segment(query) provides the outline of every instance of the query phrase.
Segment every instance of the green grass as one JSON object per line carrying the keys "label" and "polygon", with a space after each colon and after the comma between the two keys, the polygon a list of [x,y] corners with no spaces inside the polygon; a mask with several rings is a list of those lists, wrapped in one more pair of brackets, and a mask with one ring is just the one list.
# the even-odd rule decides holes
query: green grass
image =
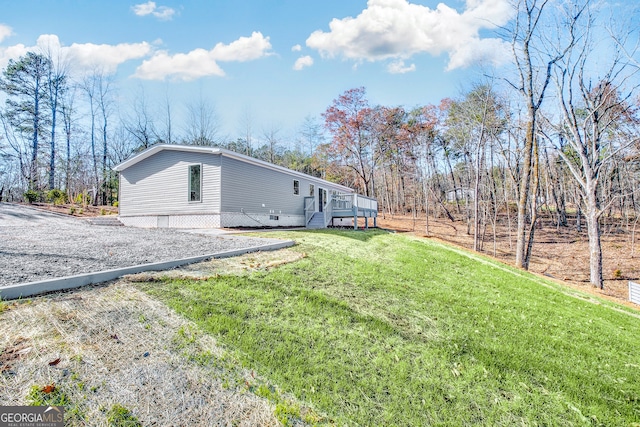
{"label": "green grass", "polygon": [[49,386],[54,388],[51,392],[45,392],[43,387],[34,384],[30,389],[26,399],[30,406],[63,406],[64,408],[65,425],[82,420],[85,418],[82,410],[78,403],[71,400],[66,392],[53,384]]}
{"label": "green grass", "polygon": [[283,233],[277,236],[295,239],[307,258],[272,270],[242,275],[224,275],[208,281],[171,280],[143,287],[226,344],[236,357],[280,388],[326,416],[322,421],[345,425],[476,425],[499,426],[524,425],[576,425],[637,426],[640,420],[640,319],[601,300],[596,304],[565,293],[561,287],[490,260],[429,241],[381,232],[322,231]]}
{"label": "green grass", "polygon": [[142,425],[137,418],[132,414],[130,410],[120,404],[116,404],[111,407],[107,413],[107,422],[109,427],[142,427]]}

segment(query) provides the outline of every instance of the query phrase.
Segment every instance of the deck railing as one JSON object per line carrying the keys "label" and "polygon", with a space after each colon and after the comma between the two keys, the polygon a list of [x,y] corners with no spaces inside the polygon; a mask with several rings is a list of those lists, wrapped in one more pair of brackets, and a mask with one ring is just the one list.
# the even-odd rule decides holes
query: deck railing
{"label": "deck railing", "polygon": [[352,210],[355,206],[359,210],[378,211],[378,204],[376,199],[356,194],[337,194],[333,196],[331,205],[333,210]]}
{"label": "deck railing", "polygon": [[326,227],[330,222],[332,218],[333,206],[334,196],[330,194],[328,194],[326,204],[323,209],[324,217],[324,226]]}
{"label": "deck railing", "polygon": [[304,200],[304,208],[306,222],[304,223],[308,225],[315,212],[315,198],[313,197],[305,197]]}
{"label": "deck railing", "polygon": [[349,194],[335,194],[332,199],[332,208],[335,210],[351,210],[353,207],[353,195]]}
{"label": "deck railing", "polygon": [[377,212],[378,208],[378,204],[376,199],[360,195],[354,194],[355,201],[355,205],[358,209],[362,209],[366,210],[375,211]]}

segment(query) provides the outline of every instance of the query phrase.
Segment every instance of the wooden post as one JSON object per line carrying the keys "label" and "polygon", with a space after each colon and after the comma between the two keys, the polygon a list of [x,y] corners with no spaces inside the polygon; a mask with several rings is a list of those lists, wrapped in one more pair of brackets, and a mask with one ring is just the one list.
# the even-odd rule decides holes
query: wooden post
{"label": "wooden post", "polygon": [[353,206],[354,222],[354,230],[357,230],[358,226],[357,219],[358,219],[357,212],[357,207],[355,206]]}

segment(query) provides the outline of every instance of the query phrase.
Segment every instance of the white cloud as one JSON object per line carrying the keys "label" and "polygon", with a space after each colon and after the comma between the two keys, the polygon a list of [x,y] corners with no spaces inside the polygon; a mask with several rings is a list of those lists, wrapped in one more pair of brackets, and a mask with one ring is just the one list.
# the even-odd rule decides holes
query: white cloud
{"label": "white cloud", "polygon": [[129,60],[141,58],[149,55],[152,49],[150,44],[145,42],[137,43],[123,43],[116,45],[81,43],[75,43],[70,46],[62,46],[57,35],[45,34],[38,37],[35,46],[26,46],[22,44],[6,47],[0,47],[0,68],[4,68],[10,59],[17,59],[30,51],[44,53],[49,52],[56,56],[68,59],[74,71],[80,72],[97,68],[109,74],[114,73],[119,65]]}
{"label": "white cloud", "polygon": [[242,62],[257,59],[263,56],[268,55],[271,48],[269,37],[265,37],[259,32],[253,32],[251,37],[241,37],[237,40],[227,45],[220,43],[216,44],[211,53],[214,59],[221,61],[237,61]]}
{"label": "white cloud", "polygon": [[6,25],[2,24],[0,24],[0,42],[1,42],[6,38],[12,35],[13,33],[12,28]]}
{"label": "white cloud", "polygon": [[161,20],[171,20],[174,15],[175,15],[176,11],[170,7],[164,6],[157,6],[154,1],[149,1],[146,3],[138,4],[131,7],[134,13],[138,16],[143,16],[152,15],[157,18]]}
{"label": "white cloud", "polygon": [[100,68],[107,73],[114,73],[119,65],[129,60],[141,58],[147,56],[151,53],[151,45],[145,41],[140,43],[123,43],[116,45],[99,44],[99,45],[90,43],[82,44],[75,43],[68,47],[69,56],[74,59],[76,64],[83,68]]}
{"label": "white cloud", "polygon": [[163,80],[167,77],[187,81],[206,76],[225,76],[224,72],[217,62],[241,62],[253,60],[270,55],[271,44],[268,37],[264,37],[260,32],[253,32],[251,37],[241,37],[229,44],[218,43],[212,50],[196,49],[186,53],[180,53],[171,55],[165,51],[156,52],[150,59],[144,61],[136,70],[134,77],[147,80]]}
{"label": "white cloud", "polygon": [[312,57],[307,55],[308,56],[303,56],[297,59],[293,67],[293,69],[298,71],[310,66],[313,65],[314,62]]}
{"label": "white cloud", "polygon": [[[416,54],[425,53],[436,55],[446,52],[451,57],[447,69],[469,66],[474,61],[490,57],[493,62],[497,62],[507,54],[508,44],[498,39],[481,39],[478,32],[483,29],[492,29],[505,24],[511,19],[513,12],[508,0],[467,0],[465,10],[461,13],[441,2],[434,10],[424,6],[410,3],[406,0],[369,0],[366,8],[356,18],[333,19],[329,24],[330,32],[324,32],[319,30],[312,33],[306,41],[308,47],[318,50],[324,58],[340,56],[346,59],[376,61],[390,59],[406,59]],[[475,54],[469,51],[469,45],[474,45]]]}
{"label": "white cloud", "polygon": [[398,60],[390,63],[387,67],[387,71],[392,74],[403,74],[408,72],[412,72],[416,70],[416,68],[415,64],[411,64],[410,66],[405,66],[405,64],[403,60]]}
{"label": "white cloud", "polygon": [[447,70],[452,70],[456,68],[461,68],[473,63],[479,64],[488,63],[492,65],[501,65],[510,58],[510,53],[502,40],[496,39],[475,39],[470,41],[466,45],[462,46],[450,54],[449,62],[447,66]]}
{"label": "white cloud", "polygon": [[302,48],[300,44],[295,44],[297,45],[292,46],[291,51],[296,52],[302,51],[301,50]]}
{"label": "white cloud", "polygon": [[152,1],[149,1],[149,2],[132,6],[131,8],[136,15],[141,16],[145,16],[151,14],[156,8],[156,3]]}

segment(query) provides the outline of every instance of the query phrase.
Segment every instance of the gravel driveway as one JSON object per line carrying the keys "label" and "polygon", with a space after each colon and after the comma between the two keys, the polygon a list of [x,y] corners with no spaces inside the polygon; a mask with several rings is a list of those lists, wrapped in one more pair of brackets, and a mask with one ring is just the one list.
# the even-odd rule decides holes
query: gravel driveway
{"label": "gravel driveway", "polygon": [[203,235],[170,229],[141,229],[135,228],[91,225],[85,220],[41,211],[22,206],[0,203],[0,287],[16,284],[150,263],[173,260],[262,245],[280,241],[275,239],[252,238],[240,236]]}

